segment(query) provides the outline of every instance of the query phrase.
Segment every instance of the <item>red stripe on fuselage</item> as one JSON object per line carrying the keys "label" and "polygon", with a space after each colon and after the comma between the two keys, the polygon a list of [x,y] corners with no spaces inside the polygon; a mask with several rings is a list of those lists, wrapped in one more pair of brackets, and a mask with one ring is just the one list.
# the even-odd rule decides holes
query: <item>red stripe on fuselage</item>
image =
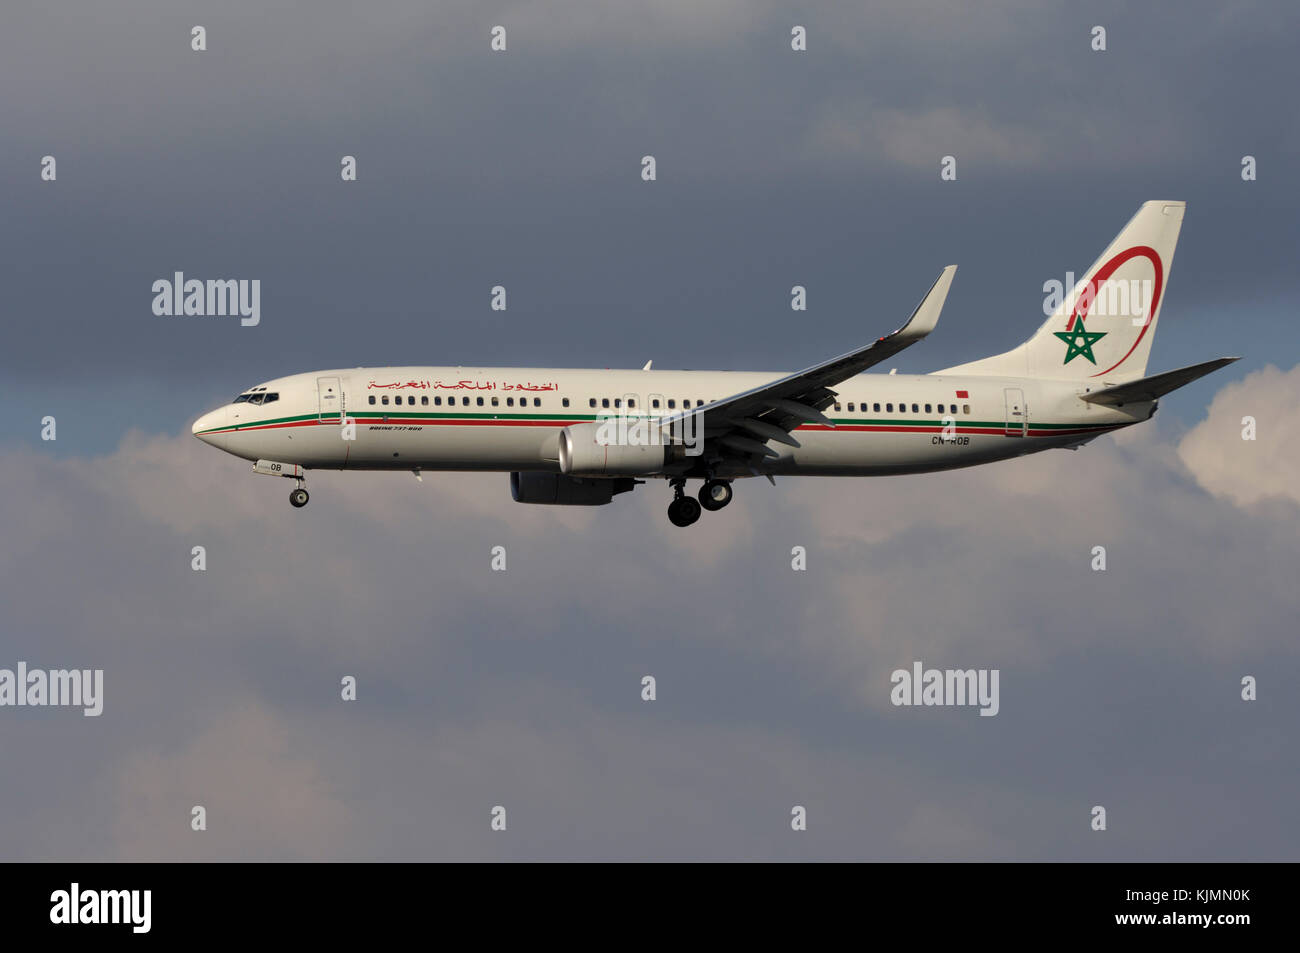
{"label": "red stripe on fuselage", "polygon": [[[938,425],[869,425],[841,424],[834,427],[818,424],[805,424],[795,429],[802,432],[940,433],[946,432],[969,435],[1002,435],[1008,432],[1005,427],[980,427],[958,426],[950,430]],[[384,426],[486,426],[509,427],[563,427],[573,425],[574,421],[528,420],[434,419],[404,419],[385,421],[365,417],[357,425]],[[338,426],[338,419],[330,420],[313,420],[249,426],[210,432],[214,434],[234,433],[309,426]],[[1028,435],[1038,437],[1106,431],[1122,425],[1047,430],[1029,427]]]}

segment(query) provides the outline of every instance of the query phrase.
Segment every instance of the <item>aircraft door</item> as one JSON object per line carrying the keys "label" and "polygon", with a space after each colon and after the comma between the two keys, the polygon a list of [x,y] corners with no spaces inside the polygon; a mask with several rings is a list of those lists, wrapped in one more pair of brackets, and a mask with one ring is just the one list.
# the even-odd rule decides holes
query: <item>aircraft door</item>
{"label": "aircraft door", "polygon": [[1019,388],[1004,388],[1005,404],[1005,434],[1010,437],[1025,437],[1027,432],[1027,410],[1023,390]]}
{"label": "aircraft door", "polygon": [[342,410],[342,402],[340,381],[339,377],[322,377],[317,379],[318,395],[318,411],[320,420],[339,420]]}

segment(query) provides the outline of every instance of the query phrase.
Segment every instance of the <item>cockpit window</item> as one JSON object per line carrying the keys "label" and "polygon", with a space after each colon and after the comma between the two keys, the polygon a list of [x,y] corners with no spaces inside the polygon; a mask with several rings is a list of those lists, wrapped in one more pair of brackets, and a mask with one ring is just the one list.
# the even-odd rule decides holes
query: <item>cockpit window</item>
{"label": "cockpit window", "polygon": [[279,394],[275,392],[265,394],[262,403],[267,404],[279,400]]}
{"label": "cockpit window", "polygon": [[237,403],[244,402],[248,401],[252,395],[247,393],[238,395],[232,403]]}
{"label": "cockpit window", "polygon": [[255,404],[261,404],[263,401],[265,395],[261,393],[256,393],[250,396],[248,402]]}

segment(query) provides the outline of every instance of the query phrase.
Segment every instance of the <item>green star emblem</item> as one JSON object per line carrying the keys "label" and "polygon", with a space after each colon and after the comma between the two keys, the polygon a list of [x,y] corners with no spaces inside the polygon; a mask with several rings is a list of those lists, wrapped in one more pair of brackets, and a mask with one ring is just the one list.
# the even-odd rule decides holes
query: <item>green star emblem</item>
{"label": "green star emblem", "polygon": [[1062,332],[1053,332],[1055,336],[1067,343],[1067,351],[1063,363],[1068,365],[1076,356],[1082,356],[1095,365],[1096,361],[1092,351],[1093,344],[1101,338],[1105,336],[1107,332],[1086,332],[1082,317],[1076,316],[1076,321],[1073,330]]}

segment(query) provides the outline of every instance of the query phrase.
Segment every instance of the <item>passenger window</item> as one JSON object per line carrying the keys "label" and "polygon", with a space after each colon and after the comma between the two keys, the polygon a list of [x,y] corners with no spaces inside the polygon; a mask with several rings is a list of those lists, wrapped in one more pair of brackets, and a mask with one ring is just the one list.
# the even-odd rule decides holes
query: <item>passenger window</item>
{"label": "passenger window", "polygon": [[635,398],[630,398],[628,401],[628,407],[631,409],[635,409],[636,403]]}
{"label": "passenger window", "polygon": [[926,414],[931,413],[932,409],[932,408],[931,404],[925,404],[925,409],[924,407]]}
{"label": "passenger window", "polygon": [[963,404],[963,413],[969,415],[970,413],[970,404]]}
{"label": "passenger window", "polygon": [[427,395],[421,395],[421,406],[429,406],[429,399]]}
{"label": "passenger window", "polygon": [[570,405],[570,401],[569,398],[565,397],[566,398],[562,398],[562,406],[567,409]]}
{"label": "passenger window", "polygon": [[657,399],[652,399],[652,409],[660,409],[660,400],[656,398]]}
{"label": "passenger window", "polygon": [[597,405],[597,402],[595,398],[589,398],[589,407],[594,409]]}
{"label": "passenger window", "polygon": [[847,408],[849,412],[853,412],[855,409],[855,405],[852,401],[847,404]]}
{"label": "passenger window", "polygon": [[482,407],[480,406],[484,406],[484,398],[480,396],[476,398],[476,405]]}
{"label": "passenger window", "polygon": [[683,400],[683,409],[691,409],[691,401],[688,399]]}
{"label": "passenger window", "polygon": [[919,408],[917,404],[913,403],[912,406],[912,411],[913,413],[917,413],[919,412]]}
{"label": "passenger window", "polygon": [[514,397],[507,397],[507,407],[514,407]]}
{"label": "passenger window", "polygon": [[879,403],[875,403],[874,402],[873,407],[874,412],[878,412],[881,410],[881,406]]}
{"label": "passenger window", "polygon": [[675,399],[669,399],[667,402],[668,409],[675,409],[676,405]]}
{"label": "passenger window", "polygon": [[534,398],[534,407],[540,407],[541,405],[541,399],[539,398]]}
{"label": "passenger window", "polygon": [[388,405],[390,401],[388,395],[383,395],[380,402],[384,405]]}
{"label": "passenger window", "polygon": [[602,408],[609,408],[610,403],[608,398],[603,398],[601,401]]}
{"label": "passenger window", "polygon": [[893,411],[893,404],[891,403],[887,403],[886,406],[886,411],[892,413]]}
{"label": "passenger window", "polygon": [[621,405],[621,399],[615,397],[614,402],[614,407],[618,409]]}
{"label": "passenger window", "polygon": [[499,399],[497,396],[493,396],[491,399],[492,406],[496,407],[499,406]]}
{"label": "passenger window", "polygon": [[370,395],[368,401],[369,405],[376,405],[376,399],[375,395]]}
{"label": "passenger window", "polygon": [[467,395],[462,398],[462,406],[470,406],[470,399]]}
{"label": "passenger window", "polygon": [[834,410],[839,413],[843,409],[840,403],[834,403]]}

